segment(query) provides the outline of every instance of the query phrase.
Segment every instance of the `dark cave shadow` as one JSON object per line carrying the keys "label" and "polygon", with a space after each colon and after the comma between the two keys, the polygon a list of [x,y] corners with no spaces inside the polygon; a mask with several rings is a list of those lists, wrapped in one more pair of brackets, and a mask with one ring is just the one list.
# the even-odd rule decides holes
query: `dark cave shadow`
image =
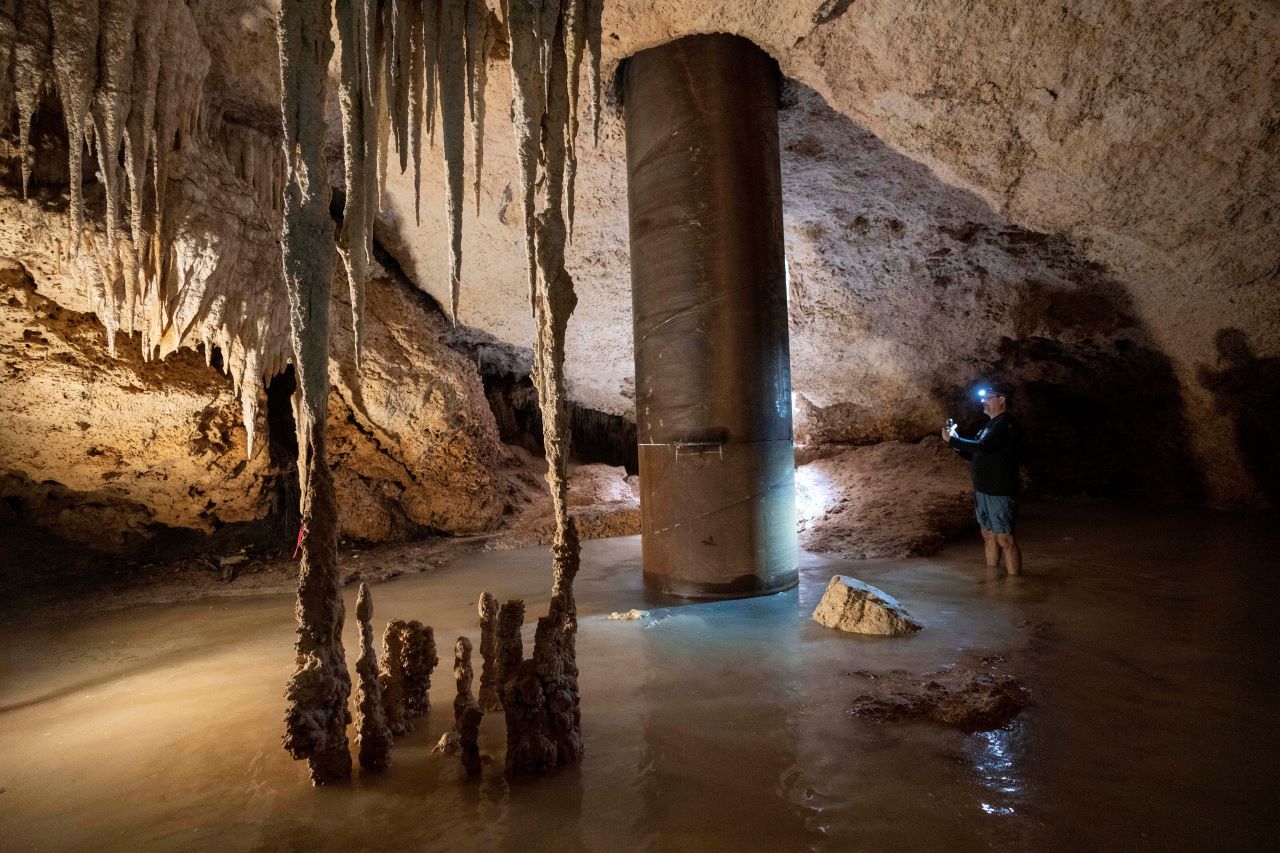
{"label": "dark cave shadow", "polygon": [[1244,331],[1230,326],[1219,330],[1214,336],[1220,370],[1201,364],[1196,373],[1200,385],[1212,393],[1217,408],[1233,421],[1236,443],[1246,469],[1271,505],[1280,507],[1280,446],[1277,431],[1280,427],[1280,357],[1255,357]]}
{"label": "dark cave shadow", "polygon": [[[1199,503],[1207,495],[1203,476],[1192,452],[1182,391],[1172,364],[1139,318],[1128,288],[1064,236],[1034,232],[1014,225],[974,193],[946,184],[925,165],[893,150],[869,131],[834,110],[817,92],[792,80],[785,81],[781,124],[784,164],[784,196],[804,189],[785,185],[789,162],[799,178],[814,181],[807,169],[823,169],[834,189],[813,244],[838,253],[834,260],[873,263],[886,244],[909,261],[902,266],[937,288],[930,301],[917,294],[901,300],[874,275],[833,274],[846,288],[858,290],[861,316],[872,333],[913,348],[937,345],[926,339],[931,332],[975,328],[970,343],[951,353],[951,368],[920,367],[915,376],[935,403],[961,423],[962,434],[972,435],[985,420],[974,392],[984,382],[1002,380],[1015,386],[1013,410],[1025,434],[1023,460],[1035,490],[1054,494]],[[809,429],[818,441],[860,444],[892,438],[914,440],[936,433],[941,424],[899,423],[886,435],[881,414],[849,402],[817,410]],[[824,142],[836,135],[846,140],[838,149]],[[815,229],[812,215],[799,228]]]}

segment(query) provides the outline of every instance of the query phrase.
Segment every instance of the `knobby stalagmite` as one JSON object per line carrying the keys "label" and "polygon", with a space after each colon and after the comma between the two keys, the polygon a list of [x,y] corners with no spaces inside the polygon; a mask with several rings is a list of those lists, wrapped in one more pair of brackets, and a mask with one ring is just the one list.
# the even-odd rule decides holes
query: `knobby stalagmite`
{"label": "knobby stalagmite", "polygon": [[379,669],[372,624],[373,608],[371,595],[367,584],[361,582],[357,602],[357,617],[360,628],[360,655],[356,666],[358,678],[355,726],[360,767],[373,771],[385,770],[390,764],[393,735],[387,725],[379,676]]}
{"label": "knobby stalagmite", "polygon": [[337,511],[325,445],[326,406],[328,395],[328,307],[333,268],[334,226],[329,214],[329,193],[324,164],[324,111],[328,61],[332,52],[330,3],[284,0],[278,22],[282,83],[282,118],[289,179],[285,185],[283,241],[284,274],[290,300],[294,357],[298,380],[297,416],[306,476],[303,488],[303,542],[297,606],[297,669],[288,684],[285,747],[296,759],[307,759],[314,784],[322,784],[350,777],[351,765],[346,728],[350,721],[348,699],[351,687],[341,640],[344,612],[337,561]]}
{"label": "knobby stalagmite", "polygon": [[481,636],[480,643],[482,662],[478,702],[483,711],[501,711],[501,700],[498,692],[500,685],[497,670],[497,629],[499,608],[496,601],[490,593],[483,592],[478,603]]}
{"label": "knobby stalagmite", "polygon": [[467,637],[459,637],[455,645],[454,675],[457,692],[454,702],[455,726],[459,739],[462,765],[469,776],[479,775],[481,764],[478,743],[479,726],[483,713],[472,692],[473,670],[471,660],[473,646]]}
{"label": "knobby stalagmite", "polygon": [[425,715],[429,709],[429,693],[431,673],[438,661],[433,629],[415,621],[392,620],[384,630],[380,680],[388,727],[396,737],[413,731],[416,719]]}

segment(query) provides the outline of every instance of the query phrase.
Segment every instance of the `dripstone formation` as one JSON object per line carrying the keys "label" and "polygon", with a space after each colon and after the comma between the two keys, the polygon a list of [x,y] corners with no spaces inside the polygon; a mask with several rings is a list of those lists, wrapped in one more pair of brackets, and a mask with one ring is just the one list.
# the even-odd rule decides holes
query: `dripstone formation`
{"label": "dripstone formation", "polygon": [[373,606],[368,584],[360,583],[357,604],[357,617],[360,627],[360,655],[356,667],[358,675],[356,718],[355,722],[359,761],[361,768],[373,771],[385,770],[390,765],[393,736],[386,723],[372,624]]}
{"label": "dripstone formation", "polygon": [[296,671],[288,683],[285,746],[294,758],[307,759],[313,783],[318,784],[349,778],[351,767],[346,727],[351,721],[348,705],[350,684],[341,637],[344,615],[337,560],[337,511],[330,468],[325,453],[328,389],[329,292],[333,263],[333,224],[328,212],[330,194],[324,170],[324,109],[328,59],[333,49],[329,34],[329,3],[284,0],[281,7],[279,39],[282,74],[282,116],[287,156],[283,237],[284,273],[289,298],[293,349],[298,382],[295,412],[299,441],[298,465],[302,489],[302,553],[297,602]]}
{"label": "dripstone formation", "polygon": [[467,637],[459,637],[455,645],[454,674],[457,692],[454,702],[455,728],[458,734],[463,767],[470,777],[480,774],[481,764],[478,742],[479,727],[483,714],[472,692],[473,672],[471,661],[472,645]]}
{"label": "dripstone formation", "polygon": [[394,736],[401,736],[413,731],[415,720],[425,715],[429,708],[429,693],[431,673],[438,661],[433,630],[417,621],[392,620],[384,630],[380,680],[388,727]]}
{"label": "dripstone formation", "polygon": [[478,701],[480,708],[485,711],[496,711],[502,708],[499,692],[500,685],[497,669],[497,630],[499,607],[491,593],[483,592],[478,603],[481,636],[480,645],[482,664]]}

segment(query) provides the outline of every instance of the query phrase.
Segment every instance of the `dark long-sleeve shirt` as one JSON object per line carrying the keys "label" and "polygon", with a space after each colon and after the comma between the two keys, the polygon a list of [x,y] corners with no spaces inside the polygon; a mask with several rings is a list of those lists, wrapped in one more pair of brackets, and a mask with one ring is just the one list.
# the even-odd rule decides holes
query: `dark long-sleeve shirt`
{"label": "dark long-sleeve shirt", "polygon": [[1020,489],[1018,459],[1020,442],[1017,427],[1011,415],[1007,411],[990,420],[978,433],[974,439],[954,437],[947,442],[965,458],[971,460],[972,481],[975,491],[998,496],[1016,496]]}

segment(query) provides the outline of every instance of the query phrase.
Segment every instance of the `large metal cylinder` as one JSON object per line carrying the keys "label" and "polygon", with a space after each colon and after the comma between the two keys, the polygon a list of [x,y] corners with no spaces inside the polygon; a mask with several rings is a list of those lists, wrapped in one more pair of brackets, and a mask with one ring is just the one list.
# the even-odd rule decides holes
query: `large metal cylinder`
{"label": "large metal cylinder", "polygon": [[626,131],[644,578],[650,588],[688,597],[738,597],[776,592],[797,584],[797,560],[791,394],[777,105],[780,79],[775,61],[748,40],[720,34],[688,37],[632,56],[620,71]]}

